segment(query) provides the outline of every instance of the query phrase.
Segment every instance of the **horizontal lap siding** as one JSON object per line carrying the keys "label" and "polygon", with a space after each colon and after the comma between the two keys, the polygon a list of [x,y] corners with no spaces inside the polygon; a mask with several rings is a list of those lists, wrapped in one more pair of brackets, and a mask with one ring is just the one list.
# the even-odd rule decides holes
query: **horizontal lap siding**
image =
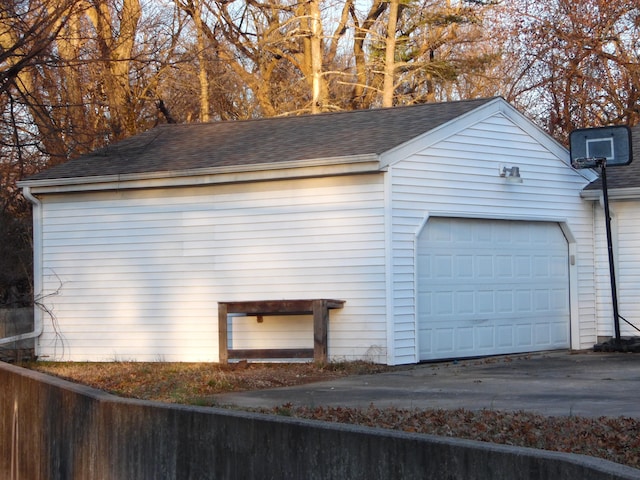
{"label": "horizontal lap siding", "polygon": [[[578,197],[580,190],[587,182],[569,169],[552,153],[543,148],[538,142],[508,118],[500,114],[486,119],[395,164],[390,171],[392,176],[392,250],[395,363],[410,363],[416,360],[415,265],[415,239],[426,218],[431,215],[438,215],[483,218],[566,218],[573,234],[578,240],[577,256],[580,298],[581,344],[585,346],[592,341],[595,322],[593,313],[594,300],[589,292],[593,290],[592,223],[590,207]],[[499,164],[519,167],[524,183],[511,184],[498,176]]]}
{"label": "horizontal lap siding", "polygon": [[[640,291],[640,219],[640,209],[637,201],[610,201],[610,208],[612,219],[612,229],[614,262],[618,297],[618,304],[619,314],[637,328],[640,329],[640,303],[638,295]],[[596,202],[595,207],[596,224],[595,229],[595,236],[597,244],[597,264],[596,273],[597,285],[598,323],[597,334],[601,337],[611,337],[615,335],[614,326],[607,242],[603,208]],[[640,336],[637,330],[620,319],[620,331],[622,336]]]}
{"label": "horizontal lap siding", "polygon": [[[381,175],[260,183],[187,189],[45,197],[43,239],[44,302],[56,321],[45,320],[45,330],[40,342],[41,356],[74,360],[217,361],[217,301],[311,298],[334,298],[346,300],[345,309],[332,311],[329,332],[329,355],[333,358],[365,358],[383,362],[387,350],[380,350],[386,343],[383,215]],[[265,317],[263,323],[251,317],[232,320],[232,348],[308,348],[313,345],[310,318]]]}

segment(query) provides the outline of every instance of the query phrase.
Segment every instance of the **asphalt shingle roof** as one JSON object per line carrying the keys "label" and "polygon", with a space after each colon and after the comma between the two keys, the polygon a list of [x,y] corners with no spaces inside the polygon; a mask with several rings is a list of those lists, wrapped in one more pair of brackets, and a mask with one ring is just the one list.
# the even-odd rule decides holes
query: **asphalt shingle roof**
{"label": "asphalt shingle roof", "polygon": [[[632,140],[632,161],[629,165],[612,167],[606,169],[607,185],[608,190],[622,188],[631,188],[640,187],[640,125],[631,128]],[[587,186],[584,190],[601,190],[603,185],[600,178]]]}
{"label": "asphalt shingle roof", "polygon": [[194,170],[217,167],[266,164],[270,163],[383,153],[493,100],[489,98],[454,102],[424,104],[412,106],[289,117],[281,117],[242,121],[218,122],[199,124],[170,124],[157,127],[29,177],[26,181]]}

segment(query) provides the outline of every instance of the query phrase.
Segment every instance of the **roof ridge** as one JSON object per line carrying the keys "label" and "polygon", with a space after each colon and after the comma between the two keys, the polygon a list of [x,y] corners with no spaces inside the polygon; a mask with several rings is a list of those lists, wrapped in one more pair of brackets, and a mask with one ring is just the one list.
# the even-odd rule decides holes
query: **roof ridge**
{"label": "roof ridge", "polygon": [[141,133],[149,132],[157,128],[169,128],[207,126],[225,124],[247,123],[289,119],[318,118],[337,115],[342,116],[346,114],[354,115],[377,112],[406,110],[431,106],[435,108],[444,104],[458,104],[474,102],[487,102],[503,97],[499,96],[484,97],[469,99],[464,99],[440,102],[427,102],[408,105],[401,105],[389,107],[382,107],[362,109],[346,110],[340,110],[328,112],[313,113],[306,113],[299,115],[279,115],[268,117],[261,117],[232,120],[217,120],[206,122],[176,123],[163,123]]}

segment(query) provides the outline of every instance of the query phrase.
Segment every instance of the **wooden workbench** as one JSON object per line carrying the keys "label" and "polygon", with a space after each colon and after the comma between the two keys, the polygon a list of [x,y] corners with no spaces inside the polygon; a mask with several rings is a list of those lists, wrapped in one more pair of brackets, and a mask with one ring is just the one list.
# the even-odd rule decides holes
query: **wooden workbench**
{"label": "wooden workbench", "polygon": [[[282,300],[248,301],[218,302],[219,357],[221,363],[227,363],[230,358],[238,359],[261,358],[312,358],[316,361],[327,362],[327,354],[329,310],[342,308],[345,302],[344,300],[325,299],[312,299],[310,300]],[[264,316],[285,315],[313,315],[314,335],[314,349],[255,349],[241,350],[228,348],[228,333],[227,318],[230,313],[237,313],[260,317]]]}

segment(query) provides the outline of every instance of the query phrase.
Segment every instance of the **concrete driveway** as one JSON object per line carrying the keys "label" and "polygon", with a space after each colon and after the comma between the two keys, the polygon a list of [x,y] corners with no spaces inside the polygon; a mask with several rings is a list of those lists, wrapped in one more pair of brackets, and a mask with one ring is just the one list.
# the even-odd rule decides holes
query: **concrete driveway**
{"label": "concrete driveway", "polygon": [[393,368],[391,372],[373,375],[357,376],[300,386],[259,391],[218,395],[213,398],[221,405],[248,407],[273,407],[287,404],[313,406],[336,406],[366,408],[370,406],[428,409],[451,409],[462,408],[476,410],[529,411],[551,416],[617,417],[622,416],[640,418],[640,353],[622,353],[571,352],[566,351],[504,356],[451,362],[431,363]]}

